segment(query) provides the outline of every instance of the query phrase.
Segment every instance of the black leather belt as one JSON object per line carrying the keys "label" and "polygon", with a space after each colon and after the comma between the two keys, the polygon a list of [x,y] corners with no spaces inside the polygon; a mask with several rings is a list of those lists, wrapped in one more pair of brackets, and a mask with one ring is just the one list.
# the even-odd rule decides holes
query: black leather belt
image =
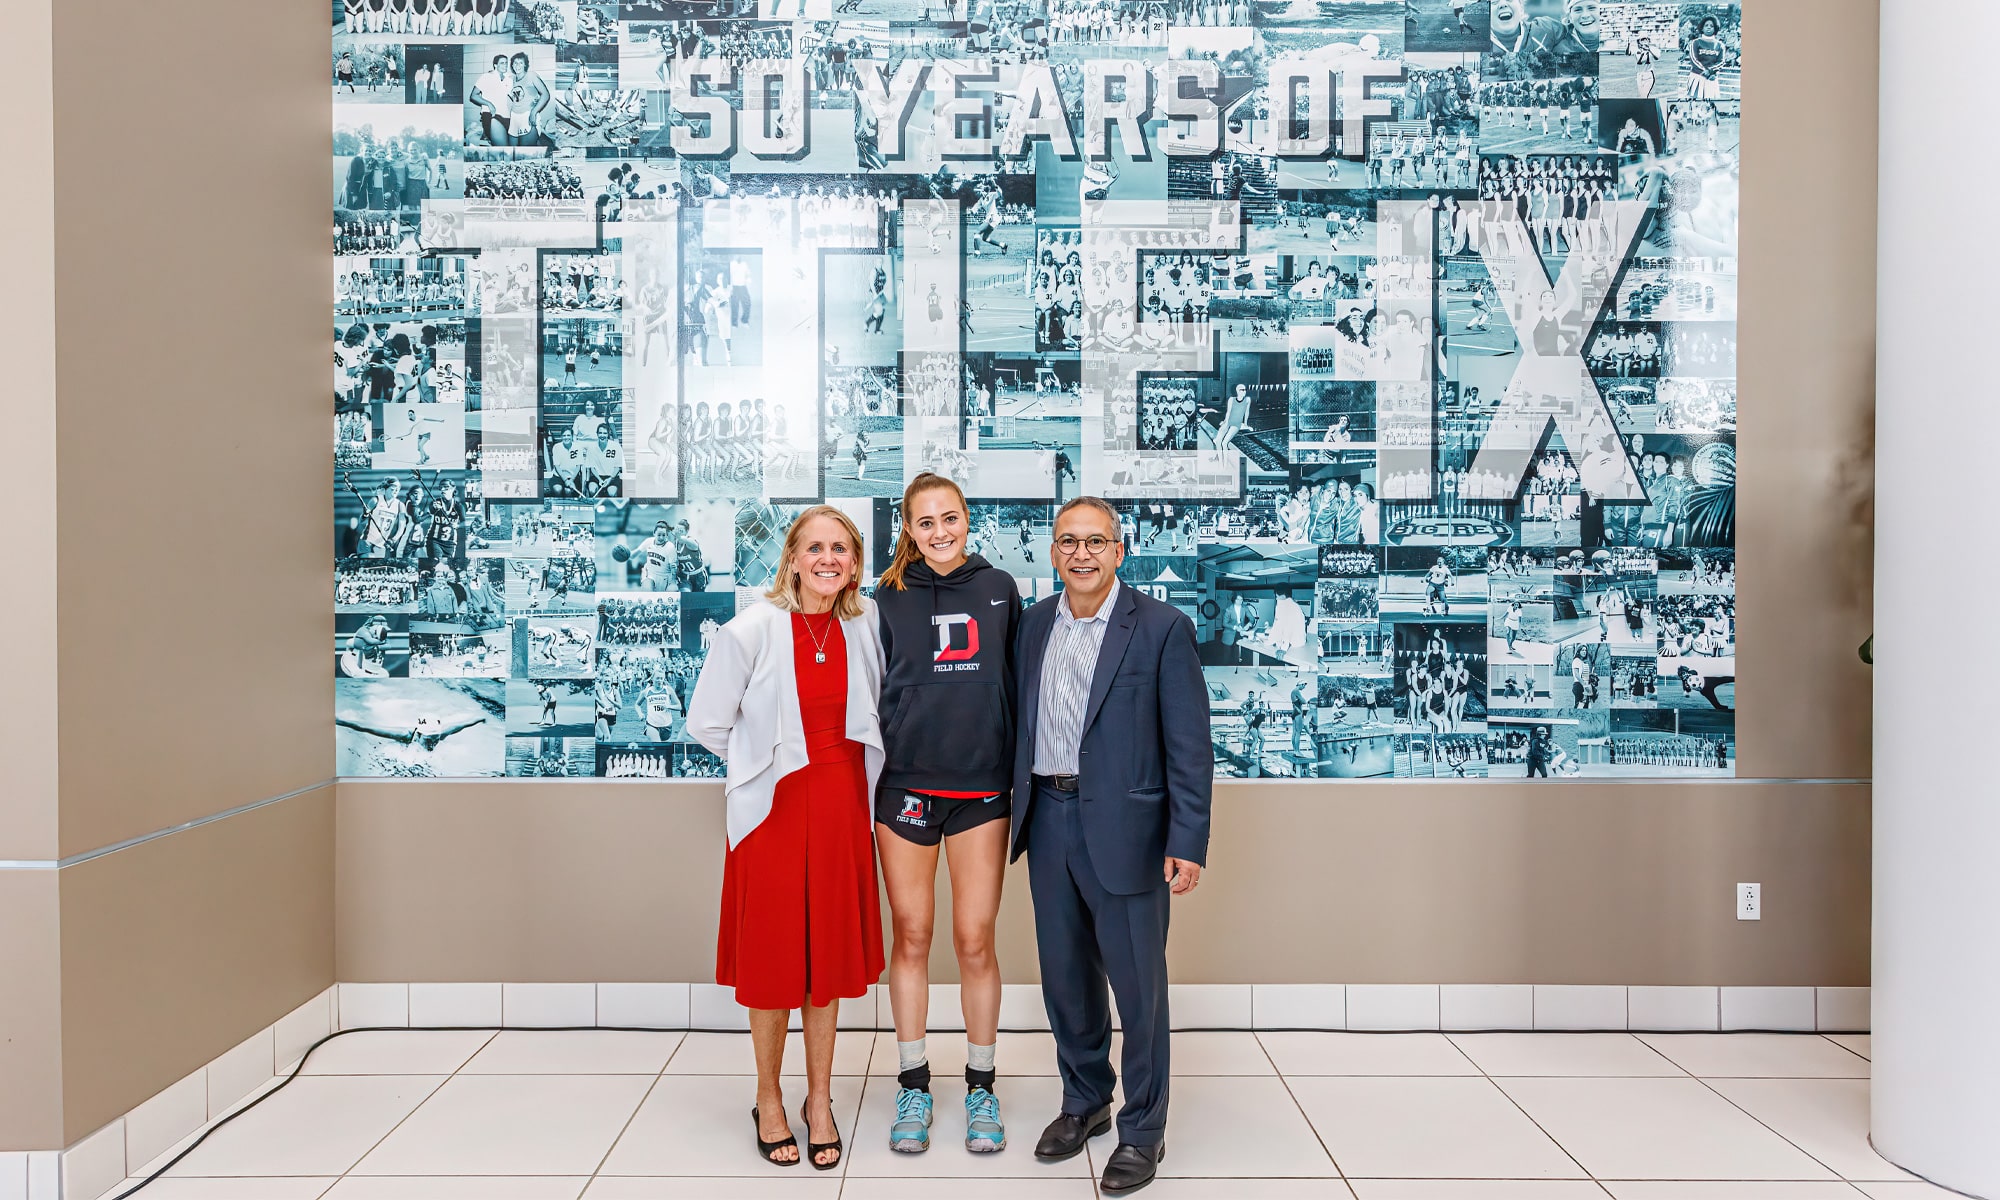
{"label": "black leather belt", "polygon": [[1079,776],[1075,774],[1041,775],[1037,774],[1032,777],[1035,782],[1058,791],[1075,792],[1079,790]]}

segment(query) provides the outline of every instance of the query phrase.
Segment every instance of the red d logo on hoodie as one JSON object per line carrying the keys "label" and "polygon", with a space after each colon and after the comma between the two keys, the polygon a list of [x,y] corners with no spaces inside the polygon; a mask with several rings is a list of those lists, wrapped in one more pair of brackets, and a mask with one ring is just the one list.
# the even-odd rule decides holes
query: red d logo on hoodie
{"label": "red d logo on hoodie", "polygon": [[[934,615],[932,621],[938,632],[938,646],[934,654],[934,660],[940,662],[964,660],[975,657],[979,648],[978,624],[968,613]],[[963,625],[965,631],[965,646],[955,649],[952,644],[957,638],[956,630]]]}

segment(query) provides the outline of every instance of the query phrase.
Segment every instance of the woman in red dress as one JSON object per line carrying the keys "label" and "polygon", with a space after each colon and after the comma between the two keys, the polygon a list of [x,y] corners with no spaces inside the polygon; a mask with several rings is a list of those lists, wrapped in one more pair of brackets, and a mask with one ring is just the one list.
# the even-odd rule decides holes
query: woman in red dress
{"label": "woman in red dress", "polygon": [[759,1078],[754,1116],[760,1153],[771,1163],[788,1166],[802,1161],[779,1088],[789,1010],[802,1008],[807,1074],[807,1157],[818,1170],[838,1165],[842,1149],[829,1098],[839,999],[861,997],[881,976],[884,962],[869,801],[884,758],[877,709],[882,664],[873,603],[859,595],[861,534],[842,511],[822,504],[794,521],[767,598],[726,623],[714,638],[686,715],[689,735],[726,760],[728,848],[722,893],[716,976],[748,1010]]}

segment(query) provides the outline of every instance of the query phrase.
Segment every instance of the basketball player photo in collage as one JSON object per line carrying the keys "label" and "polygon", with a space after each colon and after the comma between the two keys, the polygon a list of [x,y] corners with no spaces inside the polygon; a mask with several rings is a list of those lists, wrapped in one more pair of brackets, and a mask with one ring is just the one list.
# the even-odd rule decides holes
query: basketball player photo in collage
{"label": "basketball player photo in collage", "polygon": [[1530,779],[1729,776],[1735,769],[1736,272],[1742,45],[1737,5],[1606,0],[332,0],[335,739],[341,776],[713,779],[724,765],[688,738],[685,710],[717,630],[770,586],[789,520],[815,502],[839,505],[866,535],[869,588],[899,532],[898,497],[919,471],[950,476],[968,495],[971,548],[1014,575],[1028,600],[1054,595],[1053,514],[1075,495],[1105,496],[1120,512],[1124,582],[1184,611],[1197,631],[1219,773],[1236,778]]}

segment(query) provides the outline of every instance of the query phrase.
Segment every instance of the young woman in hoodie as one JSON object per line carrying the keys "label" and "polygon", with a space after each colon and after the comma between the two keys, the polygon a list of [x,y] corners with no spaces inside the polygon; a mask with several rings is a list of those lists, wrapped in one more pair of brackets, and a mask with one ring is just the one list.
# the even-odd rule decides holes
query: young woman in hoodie
{"label": "young woman in hoodie", "polygon": [[961,1002],[967,1039],[966,1148],[977,1153],[1003,1150],[1006,1140],[993,1085],[1001,982],[993,942],[1005,866],[1015,728],[1011,654],[1022,605],[1014,578],[966,549],[971,524],[962,491],[948,479],[925,471],[908,484],[901,506],[902,526],[892,561],[874,593],[885,665],[880,702],[887,756],[876,795],[877,846],[893,918],[889,982],[900,1066],[896,1120],[889,1131],[892,1150],[918,1153],[928,1148],[932,1103],[925,1037],[936,874],[941,844],[949,863]]}

